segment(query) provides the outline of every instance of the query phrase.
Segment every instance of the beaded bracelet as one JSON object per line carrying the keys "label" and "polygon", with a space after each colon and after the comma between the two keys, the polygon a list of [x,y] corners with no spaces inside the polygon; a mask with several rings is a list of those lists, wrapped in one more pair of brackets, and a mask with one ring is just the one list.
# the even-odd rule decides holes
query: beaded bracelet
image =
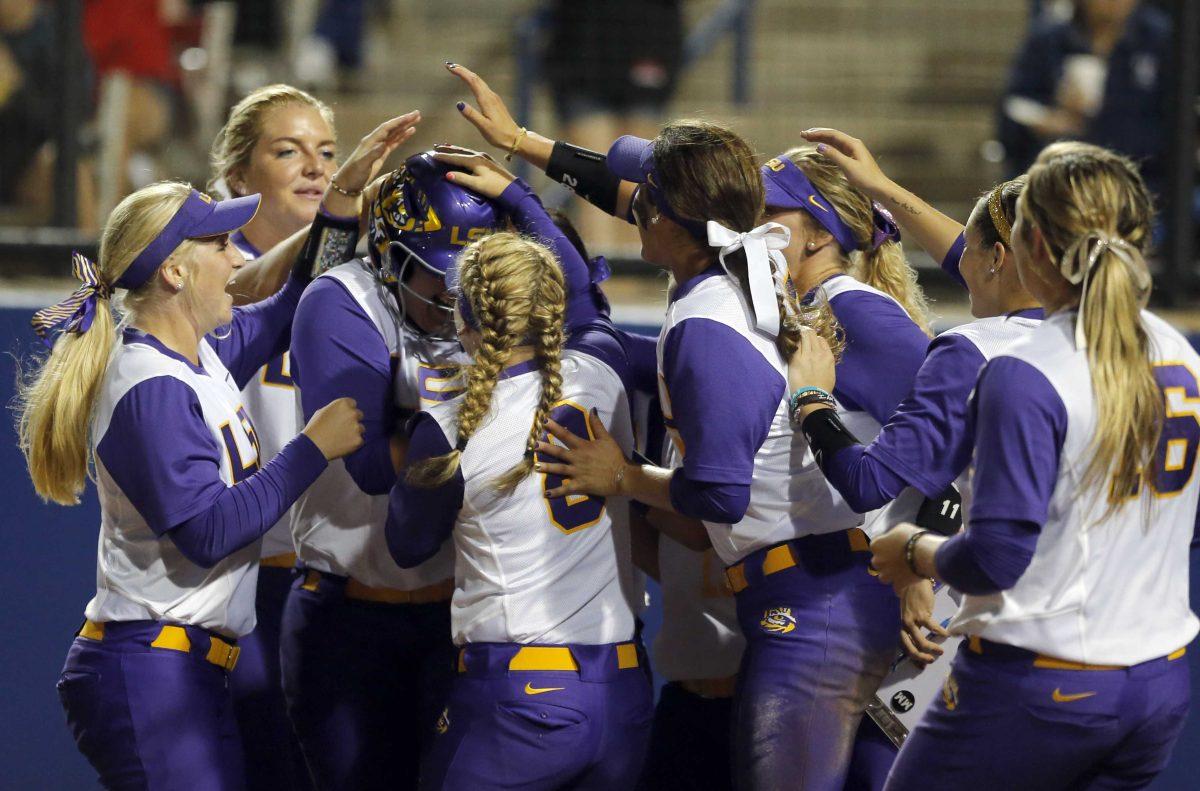
{"label": "beaded bracelet", "polygon": [[799,411],[810,404],[821,404],[835,409],[837,404],[832,395],[820,388],[814,387],[803,387],[796,390],[789,399],[789,415],[793,425],[799,425],[802,419]]}
{"label": "beaded bracelet", "polygon": [[918,577],[922,576],[915,567],[915,556],[916,546],[920,538],[930,531],[924,530],[919,530],[912,535],[906,542],[904,550],[905,561],[912,573]]}
{"label": "beaded bracelet", "polygon": [[345,189],[338,185],[335,180],[330,179],[330,187],[335,191],[347,197],[354,198],[362,195],[365,189],[360,189],[356,191],[350,191]]}

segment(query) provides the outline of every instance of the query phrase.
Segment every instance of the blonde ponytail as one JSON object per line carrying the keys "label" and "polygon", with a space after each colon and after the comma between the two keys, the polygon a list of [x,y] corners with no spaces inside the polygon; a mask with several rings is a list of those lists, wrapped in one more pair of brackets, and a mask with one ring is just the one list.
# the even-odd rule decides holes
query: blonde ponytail
{"label": "blonde ponytail", "polygon": [[[48,355],[20,387],[16,411],[20,446],[36,491],[45,500],[64,505],[77,505],[89,474],[91,458],[90,437],[92,414],[116,341],[116,324],[109,298],[98,293],[92,325],[85,332],[63,332]],[[190,193],[190,185],[167,182],[149,186],[127,197],[111,212],[102,235],[97,273],[105,295],[133,260],[163,229]],[[149,283],[133,294],[149,290]]]}
{"label": "blonde ponytail", "polygon": [[1140,250],[1148,241],[1151,203],[1148,190],[1133,164],[1106,149],[1070,148],[1033,166],[1018,204],[1021,215],[1029,220],[1025,236],[1029,237],[1031,225],[1038,227],[1057,266],[1057,275],[1079,287],[1080,304],[1077,316],[1077,340],[1085,341],[1092,387],[1097,406],[1097,420],[1091,445],[1092,457],[1082,476],[1082,487],[1105,484],[1109,514],[1142,485],[1149,485],[1156,472],[1154,461],[1164,422],[1164,397],[1154,375],[1150,338],[1141,316],[1151,291],[1151,278]]}

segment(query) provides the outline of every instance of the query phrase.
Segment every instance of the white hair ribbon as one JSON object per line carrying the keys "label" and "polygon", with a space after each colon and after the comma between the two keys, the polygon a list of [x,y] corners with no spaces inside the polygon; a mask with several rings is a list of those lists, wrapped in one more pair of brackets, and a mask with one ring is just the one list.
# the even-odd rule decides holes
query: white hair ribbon
{"label": "white hair ribbon", "polygon": [[[781,252],[790,242],[790,230],[779,223],[770,222],[743,233],[735,232],[715,221],[706,222],[709,246],[720,248],[719,261],[726,273],[737,280],[725,263],[726,256],[738,250],[745,250],[751,302],[754,313],[756,329],[774,337],[778,336],[781,322],[777,295],[781,290],[782,273],[786,272],[786,262]],[[772,260],[776,264],[773,271]]]}
{"label": "white hair ribbon", "polygon": [[[1088,345],[1084,328],[1084,305],[1087,297],[1090,278],[1101,255],[1109,250],[1131,269],[1130,273],[1143,291],[1149,288],[1149,274],[1143,267],[1139,267],[1140,255],[1130,243],[1118,237],[1113,237],[1102,231],[1092,231],[1078,238],[1064,253],[1059,262],[1059,269],[1064,278],[1073,285],[1081,285],[1080,299],[1077,311],[1075,331],[1075,344],[1077,349],[1084,349]],[[1078,252],[1080,247],[1089,245],[1095,242],[1089,251],[1083,266],[1076,266],[1079,259]]]}

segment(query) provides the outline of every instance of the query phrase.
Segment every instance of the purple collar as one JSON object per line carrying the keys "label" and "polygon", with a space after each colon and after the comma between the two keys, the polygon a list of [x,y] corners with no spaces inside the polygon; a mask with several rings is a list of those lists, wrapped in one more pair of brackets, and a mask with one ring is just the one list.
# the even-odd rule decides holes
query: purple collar
{"label": "purple collar", "polygon": [[123,332],[122,343],[126,345],[135,343],[139,343],[149,346],[165,356],[183,363],[192,371],[199,374],[208,375],[207,371],[202,367],[192,363],[188,358],[167,347],[153,335],[128,325]]}
{"label": "purple collar", "polygon": [[210,237],[233,232],[250,221],[257,211],[261,196],[257,194],[218,202],[193,188],[188,197],[159,234],[143,249],[115,283],[118,288],[135,289],[146,283],[164,262],[185,240]]}
{"label": "purple collar", "polygon": [[669,302],[673,303],[686,296],[698,286],[703,281],[709,278],[716,276],[724,275],[725,273],[719,264],[714,264],[696,275],[678,284],[670,296]]}
{"label": "purple collar", "polygon": [[247,239],[242,229],[239,229],[230,235],[230,241],[244,253],[246,253],[256,258],[261,257],[262,253],[256,246]]}
{"label": "purple collar", "polygon": [[530,359],[525,361],[508,366],[501,371],[499,378],[501,380],[512,378],[520,375],[538,370],[537,359]]}

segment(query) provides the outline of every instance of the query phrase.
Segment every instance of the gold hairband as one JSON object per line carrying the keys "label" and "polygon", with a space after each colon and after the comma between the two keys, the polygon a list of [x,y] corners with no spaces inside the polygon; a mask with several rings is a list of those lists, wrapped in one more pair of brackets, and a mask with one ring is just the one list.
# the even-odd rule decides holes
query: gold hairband
{"label": "gold hairband", "polygon": [[1001,205],[1001,195],[1005,185],[1000,183],[992,192],[988,200],[988,208],[991,219],[1001,241],[1005,247],[1010,247],[1011,227],[1003,212]]}

